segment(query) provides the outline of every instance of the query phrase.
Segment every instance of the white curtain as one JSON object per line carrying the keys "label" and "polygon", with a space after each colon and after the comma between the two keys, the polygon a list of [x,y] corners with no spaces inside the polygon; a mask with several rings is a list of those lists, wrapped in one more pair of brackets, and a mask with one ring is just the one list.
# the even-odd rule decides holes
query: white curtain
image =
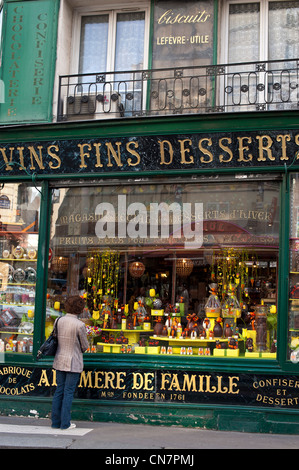
{"label": "white curtain", "polygon": [[259,60],[259,45],[260,23],[260,7],[259,3],[250,3],[246,4],[230,4],[229,8],[229,12],[228,63],[235,63],[255,61]]}
{"label": "white curtain", "polygon": [[269,45],[269,60],[290,59],[295,59],[299,57],[299,1],[291,1],[289,2],[282,1],[278,2],[269,2],[269,27],[268,31]]}
{"label": "white curtain", "polygon": [[[107,55],[110,54],[110,61],[113,56],[113,52],[111,46],[108,42],[108,32],[109,20],[113,21],[114,16],[106,14],[104,15],[92,15],[82,17],[81,28],[81,35],[79,59],[79,73],[109,72],[111,70],[106,70],[107,64]],[[132,13],[117,13],[115,47],[115,71],[126,70],[139,70],[143,68],[144,46],[144,30],[145,16],[144,12]]]}
{"label": "white curtain", "polygon": [[88,16],[82,17],[81,28],[80,55],[79,53],[79,73],[106,72],[108,41],[108,35],[109,15],[96,15],[94,16]]}
{"label": "white curtain", "polygon": [[[230,4],[229,9],[228,63],[234,63],[256,61],[261,60],[260,53],[260,29],[265,23],[265,18],[260,17],[260,3],[241,3],[239,4]],[[263,55],[266,59],[270,60],[293,59],[299,57],[299,1],[276,1],[268,3],[268,31],[262,29],[262,35],[268,34],[268,51],[263,51]]]}
{"label": "white curtain", "polygon": [[116,49],[115,54],[115,71],[128,70],[139,70],[143,68],[144,50],[144,25],[145,17],[144,12],[139,12],[137,13],[126,13],[117,15]]}

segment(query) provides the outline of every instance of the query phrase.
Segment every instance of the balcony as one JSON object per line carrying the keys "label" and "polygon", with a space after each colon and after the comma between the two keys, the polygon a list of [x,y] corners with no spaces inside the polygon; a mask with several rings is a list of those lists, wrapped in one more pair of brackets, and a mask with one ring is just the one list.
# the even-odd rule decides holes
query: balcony
{"label": "balcony", "polygon": [[195,66],[160,69],[84,74],[60,76],[59,81],[58,111],[57,121],[73,121],[94,119],[125,118],[181,114],[185,115],[196,114],[221,114],[229,112],[273,111],[284,110],[297,110],[299,106],[299,59],[218,65]]}

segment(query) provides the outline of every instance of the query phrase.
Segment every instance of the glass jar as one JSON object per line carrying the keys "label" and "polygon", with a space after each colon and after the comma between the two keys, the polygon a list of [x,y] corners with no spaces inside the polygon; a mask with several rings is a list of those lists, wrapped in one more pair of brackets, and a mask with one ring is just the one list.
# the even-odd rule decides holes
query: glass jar
{"label": "glass jar", "polygon": [[205,308],[205,312],[207,317],[219,317],[219,316],[221,312],[221,304],[218,295],[217,291],[218,285],[215,283],[213,283],[209,285],[210,289],[210,295],[206,303]]}
{"label": "glass jar", "polygon": [[267,319],[268,307],[264,305],[259,305],[255,307],[255,322],[256,336],[256,340],[257,350],[260,351],[266,351],[267,349]]}

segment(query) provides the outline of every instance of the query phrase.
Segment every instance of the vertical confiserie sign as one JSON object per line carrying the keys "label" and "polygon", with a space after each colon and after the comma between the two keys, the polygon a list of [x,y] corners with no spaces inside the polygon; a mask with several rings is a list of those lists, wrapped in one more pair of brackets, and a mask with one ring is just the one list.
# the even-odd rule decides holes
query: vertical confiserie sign
{"label": "vertical confiserie sign", "polygon": [[5,102],[0,104],[0,115],[1,123],[28,122],[36,121],[41,122],[50,121],[53,85],[53,75],[52,71],[55,64],[56,34],[56,16],[57,0],[42,0],[38,1],[7,2],[4,9],[2,65],[1,72],[1,78],[4,82],[5,90]]}

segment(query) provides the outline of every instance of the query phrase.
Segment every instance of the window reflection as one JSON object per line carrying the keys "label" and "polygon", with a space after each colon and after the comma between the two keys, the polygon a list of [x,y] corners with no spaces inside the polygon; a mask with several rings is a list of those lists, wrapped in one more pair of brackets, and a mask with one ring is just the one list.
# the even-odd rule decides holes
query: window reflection
{"label": "window reflection", "polygon": [[23,183],[7,183],[2,185],[0,197],[0,353],[32,353],[35,309],[35,290],[37,270],[37,256],[40,206],[40,188]]}
{"label": "window reflection", "polygon": [[[63,312],[65,295],[79,293],[87,300],[83,318],[91,337],[90,352],[169,354],[274,358],[276,353],[277,289],[277,268],[279,240],[279,183],[274,181],[226,183],[184,183],[176,182],[161,184],[154,182],[141,185],[108,184],[104,186],[86,187],[56,188],[53,193],[50,246],[53,254],[49,272],[48,305],[54,316]],[[202,244],[192,246],[200,226],[197,222],[198,213],[202,218]]]}

